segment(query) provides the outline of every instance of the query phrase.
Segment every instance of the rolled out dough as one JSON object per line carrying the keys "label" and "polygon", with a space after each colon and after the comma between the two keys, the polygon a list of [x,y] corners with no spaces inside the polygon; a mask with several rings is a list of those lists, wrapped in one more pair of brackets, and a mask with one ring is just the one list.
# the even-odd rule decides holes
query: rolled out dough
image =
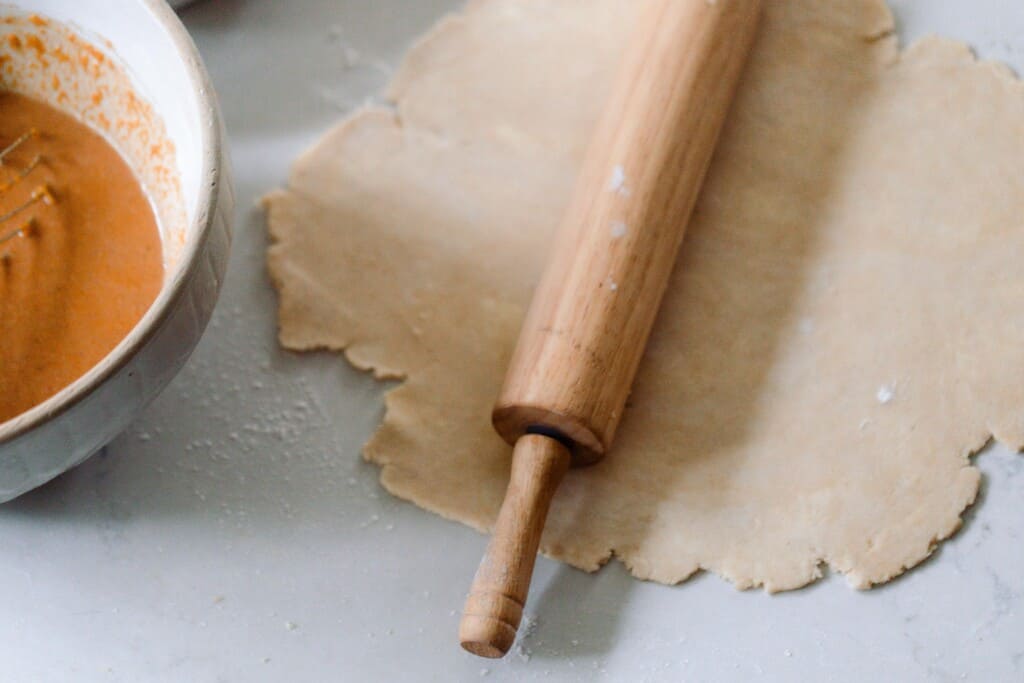
{"label": "rolled out dough", "polygon": [[[956,529],[980,482],[968,458],[993,436],[1018,450],[1024,442],[1024,168],[1024,87],[1001,65],[977,62],[964,45],[932,37],[900,53],[887,6],[875,0],[772,0],[639,375],[615,448],[599,466],[570,472],[558,493],[543,541],[543,552],[589,571],[618,556],[635,576],[672,584],[706,568],[743,587],[790,590],[816,580],[824,562],[861,588],[885,581],[918,563]],[[393,108],[365,109],[342,123],[296,163],[287,189],[268,197],[271,272],[280,293],[280,340],[288,349],[343,349],[353,365],[405,381],[387,395],[385,421],[364,449],[390,493],[484,531],[494,520],[507,482],[510,450],[492,431],[488,416],[522,317],[636,12],[635,0],[476,0],[413,47],[387,92]]]}

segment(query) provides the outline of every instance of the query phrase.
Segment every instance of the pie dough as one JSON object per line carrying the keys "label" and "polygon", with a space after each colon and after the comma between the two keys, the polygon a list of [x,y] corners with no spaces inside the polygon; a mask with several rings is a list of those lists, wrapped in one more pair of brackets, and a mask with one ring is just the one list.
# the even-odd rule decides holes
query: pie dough
{"label": "pie dough", "polygon": [[[674,584],[705,568],[743,587],[790,590],[819,578],[824,563],[862,588],[887,580],[920,562],[961,525],[960,514],[976,497],[980,476],[968,459],[993,437],[1015,449],[1024,445],[1024,121],[1024,89],[1006,67],[976,60],[962,44],[932,37],[900,52],[888,7],[876,0],[775,0],[767,2],[763,25],[681,254],[614,448],[600,465],[569,472],[553,505],[542,545],[544,553],[589,571],[618,556],[636,577]],[[341,349],[355,366],[404,381],[387,395],[385,420],[364,449],[389,492],[439,514],[486,531],[495,519],[507,482],[511,449],[491,429],[489,415],[526,307],[638,8],[636,0],[475,0],[413,47],[387,92],[389,105],[363,110],[343,122],[296,162],[287,188],[269,196],[270,270],[280,294],[280,341],[287,349]]]}

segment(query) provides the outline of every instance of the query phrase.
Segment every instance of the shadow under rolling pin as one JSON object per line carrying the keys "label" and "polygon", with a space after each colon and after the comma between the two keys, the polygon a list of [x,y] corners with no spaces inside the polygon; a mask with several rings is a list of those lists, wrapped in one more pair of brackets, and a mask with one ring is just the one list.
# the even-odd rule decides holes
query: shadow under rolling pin
{"label": "shadow under rolling pin", "polygon": [[696,200],[756,32],[761,0],[643,0],[638,24],[584,162],[571,202],[556,237],[548,264],[525,321],[492,417],[496,429],[514,448],[510,483],[490,542],[467,599],[459,629],[460,642],[465,649],[483,657],[501,657],[511,648],[520,622],[547,513],[555,491],[569,466],[597,462],[610,447]]}

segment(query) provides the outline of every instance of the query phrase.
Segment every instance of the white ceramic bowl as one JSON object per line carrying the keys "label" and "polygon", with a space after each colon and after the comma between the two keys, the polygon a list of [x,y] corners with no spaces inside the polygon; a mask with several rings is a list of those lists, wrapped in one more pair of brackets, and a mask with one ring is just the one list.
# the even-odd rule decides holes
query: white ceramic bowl
{"label": "white ceramic bowl", "polygon": [[164,235],[166,252],[173,244],[174,256],[158,299],[134,330],[95,368],[46,402],[0,426],[0,503],[48,481],[93,454],[126,427],[142,408],[162,390],[188,358],[210,319],[227,266],[233,197],[223,144],[223,128],[213,89],[193,42],[165,0],[0,0],[0,14],[14,10],[37,13],[70,25],[86,37],[98,37],[105,42],[104,50],[127,70],[137,95],[150,104],[164,124],[167,138],[174,144],[173,162],[180,180],[181,228],[175,236]]}

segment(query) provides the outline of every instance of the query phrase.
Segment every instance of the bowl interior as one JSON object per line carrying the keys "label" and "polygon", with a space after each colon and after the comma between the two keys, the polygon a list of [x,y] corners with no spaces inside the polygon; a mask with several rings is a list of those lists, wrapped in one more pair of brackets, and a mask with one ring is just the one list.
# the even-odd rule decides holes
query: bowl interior
{"label": "bowl interior", "polygon": [[[159,216],[170,281],[195,223],[202,195],[204,94],[194,81],[191,48],[173,28],[176,19],[164,3],[157,0],[75,0],[0,0],[0,15],[14,16],[32,14],[58,22],[51,26],[29,20],[0,28],[0,32],[34,32],[41,37],[46,51],[35,61],[30,49],[11,54],[15,71],[4,75],[5,84],[69,111],[107,135],[132,165],[153,200]],[[51,86],[50,75],[57,74],[61,80],[60,88]],[[60,51],[69,54],[70,60],[52,59]]]}
{"label": "bowl interior", "polygon": [[[0,34],[33,29],[43,38],[44,49],[36,50],[36,64],[21,64],[33,56],[28,49],[6,61],[0,82],[18,91],[50,102],[98,129],[112,141],[140,177],[158,215],[164,251],[165,281],[162,292],[132,332],[94,369],[36,408],[0,425],[0,443],[48,418],[90,391],[137,349],[155,323],[164,315],[176,288],[192,265],[204,230],[217,174],[218,134],[213,100],[195,49],[170,7],[161,0],[0,0],[0,17],[13,17],[17,20],[0,23]],[[0,52],[8,46],[2,41]]]}

